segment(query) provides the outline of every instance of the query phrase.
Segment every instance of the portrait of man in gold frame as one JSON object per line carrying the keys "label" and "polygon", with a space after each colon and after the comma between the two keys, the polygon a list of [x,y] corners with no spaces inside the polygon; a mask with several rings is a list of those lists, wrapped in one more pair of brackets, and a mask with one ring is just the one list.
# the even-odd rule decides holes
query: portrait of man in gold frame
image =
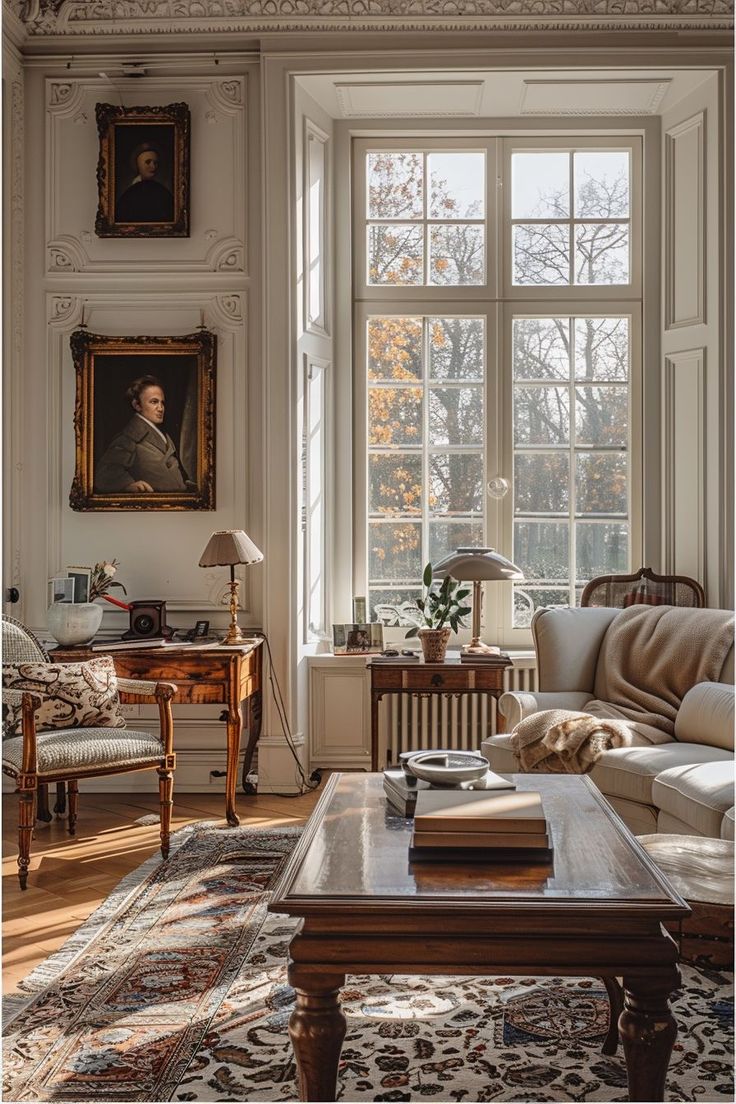
{"label": "portrait of man in gold frame", "polygon": [[184,336],[123,337],[93,334],[82,328],[73,333],[70,340],[76,375],[75,436],[75,473],[70,495],[71,508],[79,511],[170,510],[213,510],[215,506],[215,402],[216,336],[207,330]]}
{"label": "portrait of man in gold frame", "polygon": [[124,107],[98,102],[96,112],[99,139],[98,182],[98,207],[95,228],[99,237],[189,237],[190,113],[186,103],[175,103],[158,107]]}

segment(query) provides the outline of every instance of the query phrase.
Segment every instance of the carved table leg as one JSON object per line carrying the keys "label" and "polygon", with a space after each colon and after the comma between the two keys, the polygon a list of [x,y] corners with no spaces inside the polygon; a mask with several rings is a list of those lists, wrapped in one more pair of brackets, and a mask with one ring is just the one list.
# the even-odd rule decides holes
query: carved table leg
{"label": "carved table leg", "polygon": [[19,842],[18,869],[20,889],[24,891],[27,887],[28,872],[30,861],[30,847],[35,819],[36,791],[31,788],[19,790]]}
{"label": "carved table leg", "polygon": [[37,798],[37,804],[36,815],[38,819],[44,822],[50,822],[53,818],[52,814],[49,809],[48,796],[48,787],[46,784],[38,785]]}
{"label": "carved table leg", "polygon": [[336,1097],[338,1067],[341,1049],[346,1030],[346,1020],[339,1003],[339,991],[345,980],[345,975],[299,975],[298,966],[289,966],[289,981],[296,991],[296,1007],[289,1020],[289,1032],[296,1059],[298,1074],[299,1098],[304,1101],[334,1101]]}
{"label": "carved table leg", "polygon": [[66,788],[64,782],[58,782],[56,785],[56,799],[53,810],[59,819],[62,819],[66,810]]}
{"label": "carved table leg", "polygon": [[69,806],[68,819],[68,831],[69,835],[74,836],[78,810],[78,782],[75,780],[69,780],[68,785],[68,802]]}
{"label": "carved table leg", "polygon": [[238,762],[242,727],[242,720],[239,703],[229,707],[226,720],[227,734],[226,798],[226,819],[229,826],[238,826],[240,822],[236,812],[236,794]]}
{"label": "carved table leg", "polygon": [[602,1047],[602,1053],[606,1055],[616,1055],[619,1039],[618,1021],[624,1006],[622,987],[616,977],[602,977],[608,995],[610,1011],[609,1029]]}
{"label": "carved table leg", "polygon": [[677,1032],[676,1022],[671,1012],[669,1001],[671,993],[681,985],[679,971],[675,966],[658,977],[624,977],[624,1008],[619,1020],[619,1029],[626,1060],[630,1101],[664,1101],[666,1073]]}
{"label": "carved table leg", "polygon": [[253,758],[261,734],[262,720],[262,691],[258,690],[251,695],[246,704],[247,716],[248,740],[244,758],[242,778],[242,787],[245,793],[254,794],[258,791],[252,784],[247,782],[247,777],[250,772]]}

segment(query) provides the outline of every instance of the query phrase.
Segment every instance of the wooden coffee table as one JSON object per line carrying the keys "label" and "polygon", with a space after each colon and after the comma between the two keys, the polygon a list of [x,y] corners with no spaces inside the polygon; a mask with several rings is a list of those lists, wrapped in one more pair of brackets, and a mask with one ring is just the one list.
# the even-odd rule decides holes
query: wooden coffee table
{"label": "wooden coffee table", "polygon": [[586,776],[517,775],[517,788],[541,792],[554,846],[554,863],[523,864],[408,863],[411,822],[391,813],[383,795],[381,774],[332,775],[274,894],[268,909],[304,918],[290,944],[289,979],[296,992],[296,1006],[288,1026],[298,1066],[300,1097],[309,1101],[334,1101],[339,1057],[347,1025],[338,999],[346,974],[479,975],[558,975],[603,977],[615,989],[614,978],[623,977],[624,1007],[618,1022],[628,1070],[630,1101],[662,1101],[666,1072],[677,1030],[668,999],[680,982],[677,946],[661,924],[688,916],[690,910]]}

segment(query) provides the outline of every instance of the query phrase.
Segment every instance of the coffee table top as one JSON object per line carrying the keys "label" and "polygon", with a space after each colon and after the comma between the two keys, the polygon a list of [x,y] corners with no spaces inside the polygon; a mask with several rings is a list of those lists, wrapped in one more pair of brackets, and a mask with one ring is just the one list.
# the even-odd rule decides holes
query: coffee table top
{"label": "coffee table top", "polygon": [[505,914],[605,913],[607,917],[676,918],[688,915],[689,909],[587,776],[514,775],[517,790],[540,791],[554,847],[554,860],[517,863],[408,862],[408,848],[413,822],[392,812],[384,796],[382,774],[333,774],[308,823],[269,905],[269,911],[305,916],[324,916],[337,909],[357,915],[435,910],[482,917]]}

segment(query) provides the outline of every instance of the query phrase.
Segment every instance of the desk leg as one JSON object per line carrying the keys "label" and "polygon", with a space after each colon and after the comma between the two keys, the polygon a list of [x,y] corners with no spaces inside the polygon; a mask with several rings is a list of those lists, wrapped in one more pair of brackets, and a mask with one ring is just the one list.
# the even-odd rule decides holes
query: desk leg
{"label": "desk leg", "polygon": [[378,769],[378,729],[379,707],[380,695],[373,691],[371,694],[371,770],[375,773]]}
{"label": "desk leg", "polygon": [[289,981],[296,991],[296,1006],[290,1018],[288,1028],[297,1064],[299,1098],[304,1101],[335,1101],[336,1097],[338,1067],[342,1044],[346,1031],[346,1020],[339,1003],[339,993],[346,976],[328,974],[322,975],[306,974],[300,977],[298,966],[292,963],[289,967]]}
{"label": "desk leg", "polygon": [[253,795],[257,793],[256,787],[246,781],[250,772],[254,753],[261,735],[262,717],[262,691],[257,689],[247,700],[247,717],[248,739],[244,759],[242,779],[242,790],[247,794]]}
{"label": "desk leg", "polygon": [[669,998],[680,983],[679,971],[674,967],[660,977],[624,977],[624,1009],[619,1019],[619,1031],[626,1060],[630,1101],[663,1101],[667,1069],[677,1033],[677,1025],[670,1008]]}
{"label": "desk leg", "polygon": [[229,708],[226,716],[227,738],[226,791],[226,819],[229,826],[233,827],[238,826],[240,822],[235,807],[238,761],[242,728],[242,719],[239,702]]}

